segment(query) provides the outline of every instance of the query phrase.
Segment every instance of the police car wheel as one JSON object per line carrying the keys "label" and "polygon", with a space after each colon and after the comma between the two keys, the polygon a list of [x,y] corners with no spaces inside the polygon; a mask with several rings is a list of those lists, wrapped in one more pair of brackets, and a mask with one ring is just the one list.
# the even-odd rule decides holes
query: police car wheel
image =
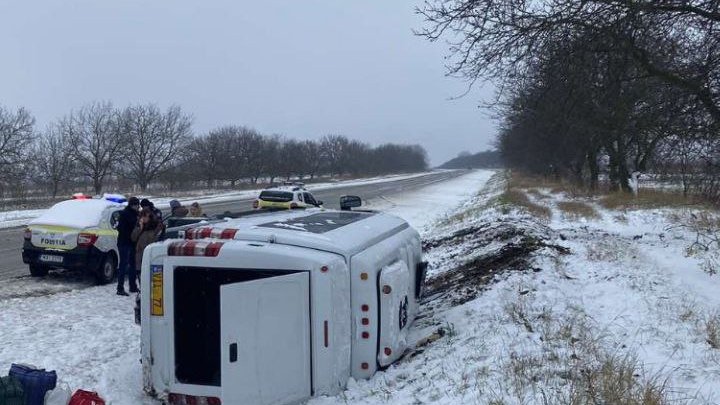
{"label": "police car wheel", "polygon": [[48,268],[43,266],[37,265],[30,265],[29,267],[30,273],[32,277],[43,277],[47,275],[49,270]]}
{"label": "police car wheel", "polygon": [[99,284],[106,284],[111,282],[115,276],[116,267],[116,261],[112,255],[108,255],[101,263],[99,267],[96,272],[96,279]]}

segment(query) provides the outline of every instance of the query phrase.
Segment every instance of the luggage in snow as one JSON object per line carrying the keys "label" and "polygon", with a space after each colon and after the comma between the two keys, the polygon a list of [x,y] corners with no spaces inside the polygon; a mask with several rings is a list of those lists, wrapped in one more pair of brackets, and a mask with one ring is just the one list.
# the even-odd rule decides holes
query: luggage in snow
{"label": "luggage in snow", "polygon": [[73,395],[68,405],[105,405],[105,401],[95,392],[78,389]]}
{"label": "luggage in snow", "polygon": [[9,375],[16,378],[22,386],[26,397],[26,405],[43,405],[46,392],[55,388],[57,380],[57,376],[55,371],[47,371],[44,369],[39,369],[32,366],[20,364],[12,364],[10,370]]}
{"label": "luggage in snow", "polygon": [[47,391],[45,397],[45,401],[44,405],[68,405],[71,397],[71,392],[69,386],[66,384],[62,384],[64,385],[58,386],[53,390]]}
{"label": "luggage in snow", "polygon": [[0,405],[25,405],[25,395],[21,384],[15,377],[9,376],[0,377]]}

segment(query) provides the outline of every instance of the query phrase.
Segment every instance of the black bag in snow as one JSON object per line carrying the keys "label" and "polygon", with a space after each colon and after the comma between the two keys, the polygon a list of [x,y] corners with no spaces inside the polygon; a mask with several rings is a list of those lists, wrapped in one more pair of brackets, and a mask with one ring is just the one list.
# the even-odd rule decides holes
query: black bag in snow
{"label": "black bag in snow", "polygon": [[26,398],[26,405],[43,405],[46,391],[56,388],[57,376],[55,371],[47,371],[43,369],[38,369],[31,366],[19,364],[12,364],[9,372],[10,376],[15,377],[22,385]]}
{"label": "black bag in snow", "polygon": [[22,385],[15,377],[9,376],[4,377],[0,377],[0,405],[25,405],[25,397]]}

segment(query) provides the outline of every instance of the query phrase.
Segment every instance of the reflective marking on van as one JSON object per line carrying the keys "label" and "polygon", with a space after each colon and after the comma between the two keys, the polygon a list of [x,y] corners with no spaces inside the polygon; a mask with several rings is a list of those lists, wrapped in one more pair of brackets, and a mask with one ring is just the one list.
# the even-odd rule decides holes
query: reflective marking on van
{"label": "reflective marking on van", "polygon": [[151,312],[152,316],[164,316],[163,284],[163,265],[151,265],[151,301],[152,305]]}

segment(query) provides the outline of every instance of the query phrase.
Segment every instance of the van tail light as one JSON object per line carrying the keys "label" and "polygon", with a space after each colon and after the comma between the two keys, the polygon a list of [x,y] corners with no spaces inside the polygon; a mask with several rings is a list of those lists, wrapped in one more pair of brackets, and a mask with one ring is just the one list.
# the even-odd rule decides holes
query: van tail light
{"label": "van tail light", "polygon": [[77,239],[77,245],[81,247],[88,247],[94,245],[98,238],[98,235],[89,233],[79,233]]}
{"label": "van tail light", "polygon": [[259,202],[258,200],[254,200],[252,205],[253,207],[253,209],[257,209],[259,206]]}
{"label": "van tail light", "polygon": [[31,241],[32,233],[32,232],[30,228],[25,228],[24,231],[24,239],[29,241],[30,239]]}
{"label": "van tail light", "polygon": [[235,236],[238,230],[237,229],[227,228],[227,229],[207,227],[201,227],[199,228],[189,229],[184,232],[184,238],[189,240],[208,239],[210,238],[215,239],[234,239]]}
{"label": "van tail light", "polygon": [[221,405],[221,400],[216,397],[208,397],[188,395],[173,393],[168,394],[168,403],[171,405]]}
{"label": "van tail light", "polygon": [[220,250],[223,245],[223,242],[200,241],[179,241],[177,242],[173,242],[168,245],[168,256],[194,256],[215,257],[219,255]]}

